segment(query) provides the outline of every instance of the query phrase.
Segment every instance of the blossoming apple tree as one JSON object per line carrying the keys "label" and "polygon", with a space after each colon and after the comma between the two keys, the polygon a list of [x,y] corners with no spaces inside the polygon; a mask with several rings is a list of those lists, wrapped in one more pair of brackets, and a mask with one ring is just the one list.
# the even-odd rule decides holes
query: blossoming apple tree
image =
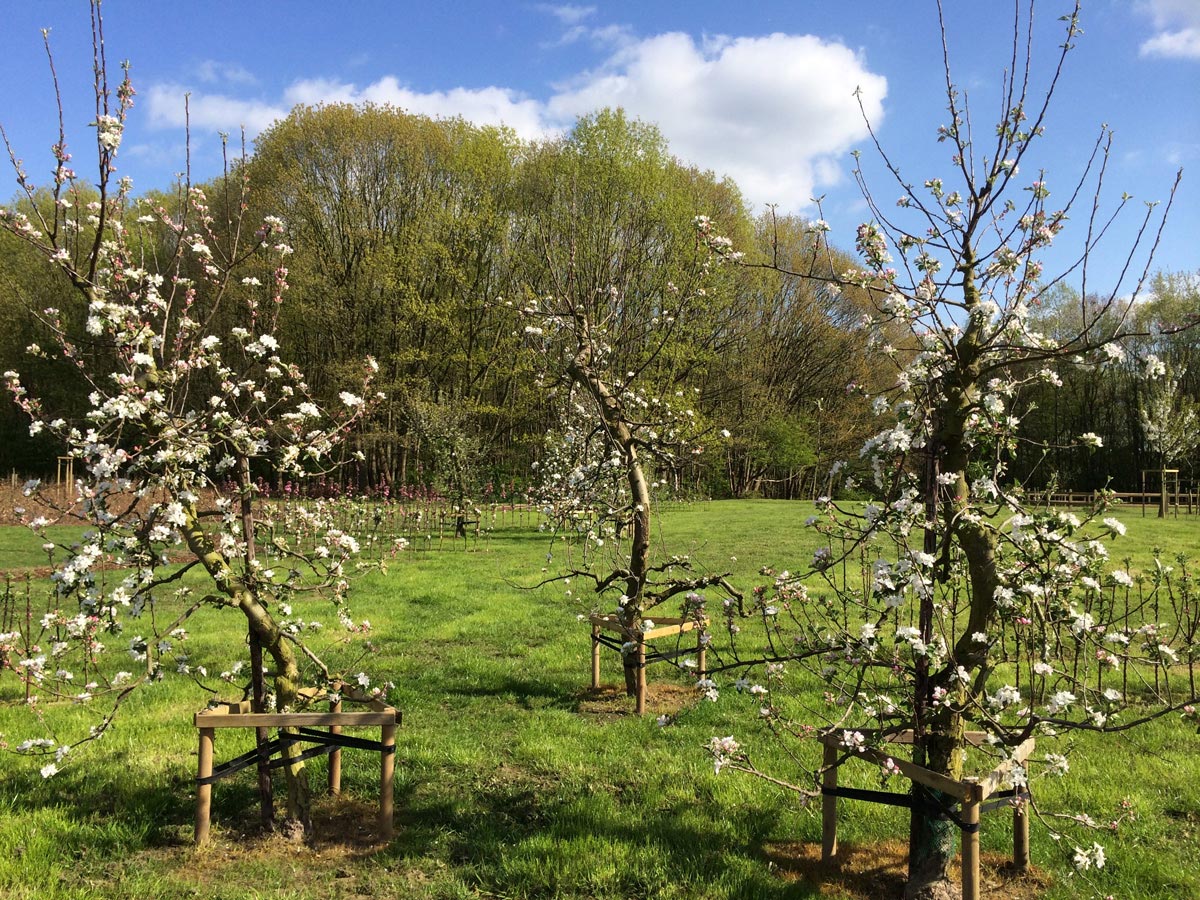
{"label": "blossoming apple tree", "polygon": [[[649,611],[682,595],[684,616],[706,626],[704,589],[717,588],[724,596],[741,598],[724,573],[698,573],[689,555],[653,552],[652,509],[659,496],[670,491],[671,479],[689,455],[703,452],[701,441],[714,430],[704,425],[682,390],[659,394],[639,384],[639,372],[613,373],[604,324],[595,318],[595,307],[576,307],[568,293],[528,304],[521,313],[533,323],[524,327],[548,368],[542,377],[559,409],[559,427],[548,435],[537,468],[536,498],[555,542],[564,541],[567,554],[566,569],[553,580],[589,584],[597,596],[613,595],[624,640],[623,665],[627,692],[644,704],[644,695],[637,690],[636,648],[640,635],[655,628]],[[677,296],[663,301],[662,314],[666,321],[688,314],[687,305],[698,298]],[[617,295],[608,291],[612,313],[621,307]],[[659,340],[669,340],[669,329]]]}
{"label": "blossoming apple tree", "polygon": [[[334,677],[309,640],[319,626],[308,594],[328,597],[342,625],[359,632],[344,604],[357,543],[318,507],[291,506],[288,522],[254,498],[253,472],[304,475],[338,465],[340,447],[368,408],[374,362],[366,362],[358,393],[342,392],[342,408],[327,413],[312,400],[300,370],[284,361],[273,330],[287,286],[287,245],[282,222],[270,216],[257,225],[243,220],[248,185],[239,166],[227,171],[212,202],[203,188],[185,184],[173,202],[135,201],[128,179],[115,179],[116,160],[134,93],[127,73],[110,93],[97,3],[93,11],[96,83],[94,190],[88,192],[74,169],[61,125],[49,185],[35,185],[9,147],[25,202],[0,211],[0,224],[46,256],[48,278],[67,278],[79,304],[39,311],[48,337],[29,352],[64,359],[87,390],[86,414],[72,419],[46,407],[15,370],[4,374],[11,394],[29,417],[31,430],[54,434],[77,475],[66,499],[31,482],[25,492],[65,523],[87,523],[79,539],[46,544],[56,559],[50,612],[1,637],[9,667],[30,686],[31,711],[50,729],[48,710],[61,700],[98,706],[96,725],[80,736],[51,733],[25,739],[17,749],[47,757],[42,773],[51,776],[75,745],[102,735],[129,691],[172,670],[203,681],[239,680],[240,660],[219,675],[187,651],[188,624],[202,609],[233,609],[245,616],[251,640],[270,658],[270,698],[279,711],[295,708],[304,677],[325,683]],[[308,826],[308,792],[295,744],[287,750],[288,820]],[[53,523],[49,514],[28,521],[38,532]]]}
{"label": "blossoming apple tree", "polygon": [[[1086,273],[1092,253],[1110,253],[1098,194],[1112,136],[1102,130],[1080,182],[1069,186],[1059,206],[1042,174],[1027,175],[1065,59],[1079,33],[1078,7],[1064,18],[1065,36],[1041,98],[1033,91],[1033,19],[1014,18],[1012,63],[1002,87],[1003,118],[992,132],[973,129],[967,99],[955,87],[945,54],[947,117],[936,138],[949,148],[950,175],[911,183],[875,141],[884,167],[899,186],[899,199],[890,211],[856,165],[856,175],[873,216],[856,234],[862,265],[825,281],[870,292],[876,309],[862,324],[868,329],[903,326],[907,340],[876,343],[897,374],[894,386],[873,399],[883,427],[863,446],[859,464],[834,473],[834,491],[858,479],[873,499],[863,506],[822,497],[809,524],[821,535],[818,551],[800,575],[782,574],[755,595],[770,640],[761,717],[777,735],[811,735],[813,712],[801,693],[788,693],[792,668],[812,670],[828,686],[826,732],[839,736],[844,757],[908,732],[916,765],[957,781],[969,774],[968,753],[1003,758],[1031,736],[1125,728],[1191,703],[1189,683],[1175,674],[1188,635],[1177,573],[1160,563],[1136,583],[1133,574],[1111,564],[1103,539],[1124,533],[1106,498],[1080,516],[1040,506],[1007,473],[1014,454],[1039,451],[1018,445],[1022,389],[1057,377],[1054,365],[1065,358],[1102,366],[1122,356],[1117,342],[1133,332],[1115,285],[1107,300],[1086,310],[1077,333],[1059,341],[1037,331],[1030,315],[1040,293],[1071,273]],[[914,781],[908,897],[956,895],[947,874],[955,851],[951,798]],[[1065,276],[1048,277],[1039,261],[1074,212],[1086,219],[1083,248]],[[1165,217],[1148,206],[1124,268],[1138,272],[1130,293],[1138,296]],[[712,742],[716,763],[756,771],[735,737]],[[1103,865],[1103,847],[1085,840],[1074,855],[1080,871]],[[818,278],[823,232],[814,228],[814,266],[786,274]],[[1045,753],[1041,773],[1062,774],[1069,766],[1064,754]],[[1036,762],[1013,767],[1013,785],[1023,786],[1038,773]],[[978,751],[967,738],[969,727],[987,734]],[[1078,453],[1096,442],[1095,435],[1080,435]]]}
{"label": "blossoming apple tree", "polygon": [[723,574],[697,572],[687,555],[655,551],[651,521],[656,498],[673,487],[675,474],[718,431],[698,413],[699,398],[678,388],[689,372],[714,355],[736,317],[720,258],[707,252],[704,241],[729,248],[730,241],[715,234],[711,220],[702,214],[685,228],[674,218],[681,211],[736,206],[726,189],[677,164],[651,127],[626,120],[621,113],[606,112],[579,123],[568,141],[542,148],[541,164],[531,167],[531,224],[523,241],[543,262],[519,307],[520,328],[537,361],[536,377],[562,425],[548,436],[538,470],[538,496],[555,537],[580,538],[579,551],[554,578],[589,585],[597,596],[613,598],[625,645],[624,668],[627,691],[636,695],[637,662],[632,652],[642,634],[654,628],[648,611],[681,596],[686,616],[701,616],[705,587],[734,593]]}

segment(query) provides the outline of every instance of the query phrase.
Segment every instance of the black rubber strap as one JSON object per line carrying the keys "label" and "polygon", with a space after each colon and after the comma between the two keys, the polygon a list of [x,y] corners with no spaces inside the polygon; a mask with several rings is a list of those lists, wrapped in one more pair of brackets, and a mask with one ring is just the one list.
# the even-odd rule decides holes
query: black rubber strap
{"label": "black rubber strap", "polygon": [[912,808],[912,795],[908,794],[842,787],[830,787],[822,786],[821,793],[827,795],[909,808]]}
{"label": "black rubber strap", "polygon": [[[913,795],[843,787],[821,787],[821,794],[907,808],[914,808]],[[977,833],[980,829],[980,823],[967,823],[958,816],[953,808],[933,802],[923,804],[922,809],[925,813],[949,820],[965,833]]]}
{"label": "black rubber strap", "polygon": [[[222,764],[215,766],[211,775],[205,778],[197,777],[196,784],[201,785],[211,784],[221,779],[237,773],[257,762],[260,755],[260,748],[257,747]],[[261,748],[262,753],[268,758],[280,750],[282,745],[278,739],[274,739],[263,744]]]}
{"label": "black rubber strap", "polygon": [[284,734],[280,737],[290,743],[301,741],[317,743],[329,745],[331,749],[344,747],[348,748],[370,750],[381,752],[394,752],[394,744],[386,747],[380,741],[300,727],[295,735]]}

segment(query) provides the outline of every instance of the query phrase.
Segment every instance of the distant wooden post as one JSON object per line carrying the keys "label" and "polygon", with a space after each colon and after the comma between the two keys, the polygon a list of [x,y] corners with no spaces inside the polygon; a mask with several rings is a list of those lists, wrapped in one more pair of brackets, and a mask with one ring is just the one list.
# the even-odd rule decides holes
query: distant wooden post
{"label": "distant wooden post", "polygon": [[593,623],[592,628],[591,686],[593,690],[600,688],[600,651],[601,644],[599,638],[601,629],[599,624]]}
{"label": "distant wooden post", "polygon": [[838,748],[833,744],[828,742],[824,744],[822,784],[823,789],[822,804],[822,861],[829,861],[836,857],[837,851],[837,799],[834,793],[837,787]]}
{"label": "distant wooden post", "polygon": [[59,456],[57,470],[57,486],[60,498],[64,502],[71,499],[74,482],[73,468],[74,464],[74,456]]}

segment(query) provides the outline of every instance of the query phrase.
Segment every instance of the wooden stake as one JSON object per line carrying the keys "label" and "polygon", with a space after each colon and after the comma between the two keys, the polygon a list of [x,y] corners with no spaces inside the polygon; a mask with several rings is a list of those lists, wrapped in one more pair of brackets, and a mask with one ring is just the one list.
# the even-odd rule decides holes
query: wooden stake
{"label": "wooden stake", "polygon": [[[341,794],[341,747],[334,746],[329,756],[328,785],[330,794],[336,796]],[[332,713],[340,713],[342,709],[342,702],[340,698],[331,704],[330,709]],[[330,734],[342,734],[342,726],[333,724],[330,728]]]}
{"label": "wooden stake", "polygon": [[[266,746],[269,741],[269,730],[263,726],[255,729],[258,754],[257,769],[257,780],[260,803],[260,817],[264,826],[269,828],[274,821],[273,793],[271,771],[269,767],[270,761]],[[252,694],[253,700],[252,710],[257,713],[265,713],[265,687],[262,648],[258,635],[251,628],[249,634],[249,643],[251,662]]]}
{"label": "wooden stake", "polygon": [[643,637],[639,636],[637,641],[636,660],[636,714],[640,716],[645,713],[646,689],[646,646]]}
{"label": "wooden stake", "polygon": [[970,796],[962,801],[962,820],[965,827],[963,831],[962,842],[962,900],[980,900],[979,841],[980,804],[981,792],[976,785],[971,787],[975,787]]}
{"label": "wooden stake", "polygon": [[[837,854],[837,797],[832,793],[825,792],[822,797],[822,861],[829,861],[835,858]],[[835,791],[837,787],[838,748],[830,742],[824,745],[822,785],[826,791]]]}
{"label": "wooden stake", "polygon": [[394,754],[396,726],[394,722],[389,725],[384,725],[381,730],[381,778],[379,823],[378,828],[380,836],[383,840],[390,840],[394,833],[393,785],[395,758]]}
{"label": "wooden stake", "polygon": [[1029,817],[1026,803],[1014,804],[1013,819],[1014,844],[1013,855],[1014,866],[1019,870],[1023,872],[1028,870],[1030,864],[1029,831]]}
{"label": "wooden stake", "polygon": [[200,728],[199,733],[198,764],[197,769],[197,803],[195,820],[194,841],[199,845],[207,842],[209,837],[212,787],[212,783],[203,783],[213,774],[213,760],[214,728]]}
{"label": "wooden stake", "polygon": [[[239,493],[247,573],[253,572],[256,557],[255,534],[252,501],[252,487],[248,457],[241,456],[239,462]],[[257,778],[260,801],[260,816],[264,827],[270,828],[274,821],[272,781],[266,744],[269,740],[268,728],[260,727],[256,729],[256,746],[258,751]],[[265,681],[261,640],[252,627],[249,631],[253,709],[254,713],[265,713]]]}

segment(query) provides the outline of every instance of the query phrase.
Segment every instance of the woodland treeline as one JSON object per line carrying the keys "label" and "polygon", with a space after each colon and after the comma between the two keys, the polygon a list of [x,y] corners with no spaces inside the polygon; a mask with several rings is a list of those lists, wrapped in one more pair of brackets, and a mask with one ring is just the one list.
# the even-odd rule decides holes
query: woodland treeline
{"label": "woodland treeline", "polygon": [[[870,343],[859,321],[874,299],[829,287],[821,278],[856,266],[852,254],[819,250],[812,222],[769,212],[752,218],[735,184],[676,160],[656,128],[610,110],[582,119],[563,137],[530,144],[501,129],[411,115],[387,107],[301,106],[260,136],[249,159],[231,163],[229,174],[202,184],[217,232],[233,216],[240,178],[250,179],[253,208],[247,222],[272,213],[285,220],[289,246],[286,302],[259,315],[279,318],[284,358],[299,365],[317,394],[334,403],[370,354],[380,363],[378,385],[387,398],[353,440],[364,459],[345,470],[352,487],[465,494],[483,501],[522,492],[559,416],[555,385],[539,381],[518,310],[566,290],[588,293],[613,314],[607,362],[614,372],[642,372],[661,393],[685,397],[712,437],[681,471],[659,475],[690,495],[804,497],[825,491],[827,468],[839,458],[854,466],[863,437],[885,427],[867,397],[896,383],[896,362]],[[1186,423],[1200,396],[1200,334],[1170,332],[1200,306],[1200,273],[1161,273],[1153,279],[1153,296],[1112,313],[1136,318],[1146,335],[1116,364],[1098,370],[1064,360],[1058,386],[1041,384],[1018,397],[1024,438],[1062,449],[1017,454],[1013,473],[1035,487],[1139,489],[1141,470],[1172,465],[1190,482],[1198,457],[1193,444],[1166,453],[1145,418]],[[58,307],[80,353],[101,359],[109,350],[89,337],[69,284],[36,252],[8,232],[0,233],[0,365],[15,370],[54,408],[83,410],[78,372],[35,353],[47,334],[37,312]],[[661,298],[685,282],[706,252],[696,236],[696,216],[708,216],[745,256],[743,265],[720,265],[705,282],[704,321],[659,322]],[[0,472],[54,476],[61,448],[30,430],[16,409],[5,403],[0,414]],[[1047,332],[1063,339],[1099,300],[1058,284],[1047,289],[1034,312]],[[180,208],[180,195],[166,192],[130,199],[146,208],[142,265],[152,270],[173,238],[163,220]],[[1157,353],[1171,375],[1171,396],[1142,376],[1144,355]],[[1103,444],[1085,455],[1072,446],[1088,431]],[[811,273],[814,279],[783,278],[778,268]],[[673,337],[663,348],[657,339],[664,324]],[[278,485],[274,472],[259,472],[265,484]]]}

